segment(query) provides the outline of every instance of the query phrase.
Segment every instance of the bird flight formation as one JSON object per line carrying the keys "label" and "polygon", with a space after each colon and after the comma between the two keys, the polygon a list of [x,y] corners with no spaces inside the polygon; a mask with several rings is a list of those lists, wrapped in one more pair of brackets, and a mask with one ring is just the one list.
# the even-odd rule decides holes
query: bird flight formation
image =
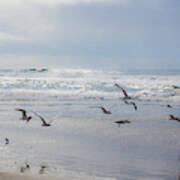
{"label": "bird flight formation", "polygon": [[[114,86],[115,86],[121,90],[124,96],[122,100],[123,100],[124,103],[128,105],[132,105],[137,112],[137,110],[138,109],[136,103],[131,100],[133,98],[129,96],[125,89],[120,86],[119,84],[115,83]],[[105,107],[101,106],[93,106],[90,108],[100,108],[104,114],[112,114],[112,113],[111,111],[106,109]],[[118,120],[120,121],[115,121],[115,123],[117,123],[120,128],[121,123],[122,124],[127,124],[132,123],[128,120]]]}
{"label": "bird flight formation", "polygon": [[[31,113],[37,117],[41,122],[42,123],[41,126],[45,127],[49,127],[52,125],[51,123],[46,121],[43,117],[36,112],[32,111],[28,111],[24,109],[20,108],[16,108],[15,111],[17,111],[21,113],[21,115],[20,120],[24,121],[28,123],[29,122],[33,119],[33,116],[30,116],[29,113]],[[116,83],[113,85],[120,89],[123,94],[123,96],[122,101],[127,105],[132,105],[135,111],[139,110],[138,109],[136,103],[132,100],[135,99],[128,95],[128,94],[125,89],[120,86],[120,85]],[[102,106],[92,106],[89,108],[97,108],[101,110],[103,114],[110,115],[113,113],[111,111]],[[118,120],[113,123],[116,123],[120,128],[120,125],[124,124],[128,124],[132,122],[126,119],[124,120]],[[28,170],[30,170],[30,166],[28,163],[24,163],[26,164],[20,168],[20,172],[23,173]],[[175,121],[180,122],[180,118],[177,117],[171,114],[169,116],[169,120],[171,120]],[[43,174],[45,171],[47,167],[45,165],[41,165],[40,167],[39,174]],[[7,145],[11,142],[10,141],[7,137],[3,140],[5,140],[5,145]],[[168,104],[167,106],[168,108],[172,108],[172,106]]]}
{"label": "bird flight formation", "polygon": [[[135,102],[132,101],[133,98],[130,96],[128,94],[125,89],[120,86],[119,84],[115,83],[114,86],[115,86],[121,90],[124,96],[122,99],[124,103],[128,105],[132,105],[133,106],[135,111],[139,110],[138,109],[138,108]],[[90,108],[100,108],[104,114],[111,114],[113,113],[105,108],[106,107],[100,106],[93,106]],[[120,121],[115,121],[115,123],[117,123],[120,128],[121,123],[122,124],[128,124],[132,122],[128,120],[118,120]],[[173,115],[169,115],[169,120],[173,120],[179,122],[180,122],[180,118],[176,117]],[[169,104],[167,104],[166,107],[171,108],[173,107]]]}
{"label": "bird flight formation", "polygon": [[[18,111],[22,113],[22,117],[19,119],[22,120],[28,122],[32,119],[32,116],[27,116],[27,111],[23,109],[16,109],[14,110]],[[39,118],[42,122],[41,126],[45,126],[46,127],[51,126],[51,124],[46,122],[44,118],[35,112],[32,111],[32,113],[36,115],[38,118],[39,116]]]}
{"label": "bird flight formation", "polygon": [[[114,86],[120,89],[123,94],[124,97],[122,99],[123,102],[128,105],[132,105],[135,111],[139,110],[138,109],[138,108],[135,102],[131,100],[135,98],[130,97],[124,88],[119,85],[120,84],[115,83]],[[20,119],[21,120],[28,122],[31,120],[32,120],[32,116],[27,115],[27,111],[24,109],[20,108],[16,108],[15,110],[21,112],[22,115]],[[39,118],[42,123],[41,126],[46,127],[52,126],[51,125],[51,123],[47,123],[45,119],[42,116],[35,112],[31,111],[35,116]],[[112,113],[111,111],[102,106],[92,106],[89,108],[99,108],[103,113],[107,115],[111,115]],[[120,126],[122,124],[128,124],[132,122],[128,120],[118,120],[120,121],[115,121],[115,123],[116,123]],[[176,117],[172,115],[169,115],[169,120],[172,120],[180,122],[180,118]],[[167,106],[168,108],[172,108],[172,107],[169,103]],[[7,145],[9,142],[7,143],[6,141]]]}
{"label": "bird flight formation", "polygon": [[[122,91],[122,92],[124,96],[123,98],[123,102],[128,105],[132,105],[137,112],[137,107],[136,103],[131,100],[132,99],[127,93],[120,85],[116,84],[113,85],[117,87]],[[27,110],[20,108],[16,108],[15,110],[20,112],[22,116],[21,116],[20,120],[28,122],[32,120],[32,116],[31,116],[27,114]],[[46,127],[52,126],[51,125],[51,123],[46,122],[46,121],[42,116],[37,113],[33,111],[29,111],[32,113],[37,117],[39,118],[42,123],[41,126]],[[92,106],[89,108],[99,108],[104,114],[109,115],[113,113],[111,111],[106,109],[105,107],[101,106]],[[127,120],[122,120],[120,121],[116,121],[115,123],[119,124],[117,125],[129,123],[131,122]],[[129,101],[130,100],[132,101]]]}

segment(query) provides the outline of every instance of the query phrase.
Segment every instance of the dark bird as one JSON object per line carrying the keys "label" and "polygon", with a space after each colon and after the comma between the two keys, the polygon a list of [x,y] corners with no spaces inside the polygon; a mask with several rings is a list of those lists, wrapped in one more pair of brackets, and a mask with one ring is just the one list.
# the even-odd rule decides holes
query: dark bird
{"label": "dark bird", "polygon": [[134,109],[137,110],[137,106],[135,102],[132,101],[128,102],[128,101],[124,99],[125,100],[123,100],[125,104],[132,105],[133,105]]}
{"label": "dark bird", "polygon": [[44,174],[45,172],[45,168],[46,170],[47,166],[43,165],[40,166],[39,174]]}
{"label": "dark bird", "polygon": [[22,115],[21,120],[26,120],[28,122],[33,118],[31,116],[27,116],[27,114],[26,110],[17,108],[17,109],[14,110],[19,111],[23,114]]}
{"label": "dark bird", "polygon": [[9,139],[7,138],[5,138],[5,145],[8,145],[9,143]]}
{"label": "dark bird", "polygon": [[111,111],[107,110],[102,106],[94,106],[90,108],[100,108],[104,114],[112,114]]}
{"label": "dark bird", "polygon": [[20,172],[23,173],[28,170],[30,170],[30,165],[27,163],[25,163],[25,166],[20,167]]}
{"label": "dark bird", "polygon": [[119,120],[121,121],[116,121],[113,123],[117,123],[119,126],[119,128],[121,124],[127,124],[132,123],[128,120]]}
{"label": "dark bird", "polygon": [[130,105],[131,103],[136,111],[137,109],[137,104],[136,106],[135,102],[129,102]]}
{"label": "dark bird", "polygon": [[49,127],[47,126],[51,126],[51,124],[46,122],[44,118],[35,112],[33,112],[35,115],[39,117],[42,122],[42,126]]}
{"label": "dark bird", "polygon": [[171,108],[173,107],[169,104],[167,104],[168,109],[169,108]]}
{"label": "dark bird", "polygon": [[131,99],[131,98],[127,93],[125,90],[126,89],[124,89],[119,85],[116,83],[115,82],[114,86],[118,87],[122,92],[124,95],[124,99]]}
{"label": "dark bird", "polygon": [[169,120],[174,120],[180,122],[180,118],[176,117],[173,115],[169,115]]}

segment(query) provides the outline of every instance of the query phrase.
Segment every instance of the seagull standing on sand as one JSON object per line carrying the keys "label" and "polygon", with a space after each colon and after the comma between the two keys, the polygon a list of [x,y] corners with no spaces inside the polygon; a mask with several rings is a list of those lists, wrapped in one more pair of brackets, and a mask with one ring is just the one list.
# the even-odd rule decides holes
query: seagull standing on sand
{"label": "seagull standing on sand", "polygon": [[7,138],[5,138],[5,145],[8,145],[9,143],[9,139]]}
{"label": "seagull standing on sand", "polygon": [[26,161],[25,166],[20,167],[20,172],[23,173],[28,170],[30,170],[30,166]]}
{"label": "seagull standing on sand", "polygon": [[33,118],[31,116],[27,116],[26,110],[18,108],[14,110],[19,111],[23,114],[22,115],[21,120],[26,120],[28,122]]}
{"label": "seagull standing on sand", "polygon": [[47,169],[47,166],[43,165],[40,166],[39,174],[44,174],[46,169]]}

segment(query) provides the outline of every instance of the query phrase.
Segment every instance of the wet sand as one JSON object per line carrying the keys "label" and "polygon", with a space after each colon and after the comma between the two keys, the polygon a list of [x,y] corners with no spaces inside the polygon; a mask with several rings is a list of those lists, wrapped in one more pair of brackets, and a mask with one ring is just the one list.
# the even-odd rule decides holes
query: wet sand
{"label": "wet sand", "polygon": [[15,174],[4,172],[0,172],[0,180],[56,180],[58,179],[47,178],[43,178],[45,177],[41,178],[36,176],[36,177],[24,175]]}
{"label": "wet sand", "polygon": [[[64,103],[55,104],[51,109],[49,103],[34,104],[32,103],[17,102],[5,105],[4,103],[0,105],[1,110],[0,123],[0,180],[32,180],[49,179],[55,180],[54,176],[58,179],[75,180],[122,180],[170,180],[178,179],[180,165],[179,161],[180,157],[179,146],[180,148],[180,133],[179,131],[180,123],[168,120],[168,114],[172,113],[178,116],[178,111],[179,107],[172,109],[152,104],[142,105],[138,103],[139,110],[136,112],[133,108],[122,103],[119,107],[114,108],[111,116],[106,115],[97,109],[89,110],[89,104],[93,105],[98,102],[87,102],[87,104],[79,102],[73,106],[63,105]],[[50,127],[42,127],[39,119],[35,117],[28,123],[19,120],[19,114],[13,110],[18,107],[26,107],[26,109],[35,109],[49,121],[52,116],[55,120]],[[25,165],[26,161],[31,167],[29,174],[19,172],[20,167]],[[128,119],[132,123],[119,126],[114,123],[114,121]],[[40,165],[47,165],[47,169],[43,175],[39,175]],[[4,138],[9,137],[9,144],[5,145]],[[60,112],[55,116],[55,112]],[[104,105],[109,102],[104,102]]]}

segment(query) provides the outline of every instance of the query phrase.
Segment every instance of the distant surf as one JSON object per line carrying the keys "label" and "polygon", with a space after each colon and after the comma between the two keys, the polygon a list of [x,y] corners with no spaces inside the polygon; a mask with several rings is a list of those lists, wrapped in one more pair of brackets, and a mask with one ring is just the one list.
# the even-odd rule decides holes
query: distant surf
{"label": "distant surf", "polygon": [[36,97],[37,99],[47,97],[51,98],[55,98],[59,97],[62,99],[69,99],[74,100],[88,98],[97,99],[95,98],[108,99],[112,99],[119,98],[123,97],[122,93],[113,85],[116,83],[120,84],[123,88],[127,90],[129,95],[140,100],[150,101],[157,102],[161,102],[178,103],[180,100],[180,93],[179,89],[180,85],[179,78],[180,80],[180,71],[175,70],[175,74],[172,73],[172,71],[162,74],[151,71],[107,71],[80,69],[49,69],[44,67],[42,68],[33,68],[16,70],[10,69],[0,69],[0,99],[5,99],[12,100],[18,98],[26,98],[32,100],[28,98]]}
{"label": "distant surf", "polygon": [[27,72],[44,72],[48,71],[48,68],[39,68],[41,69],[35,68],[28,68],[30,69],[25,69],[22,71]]}

